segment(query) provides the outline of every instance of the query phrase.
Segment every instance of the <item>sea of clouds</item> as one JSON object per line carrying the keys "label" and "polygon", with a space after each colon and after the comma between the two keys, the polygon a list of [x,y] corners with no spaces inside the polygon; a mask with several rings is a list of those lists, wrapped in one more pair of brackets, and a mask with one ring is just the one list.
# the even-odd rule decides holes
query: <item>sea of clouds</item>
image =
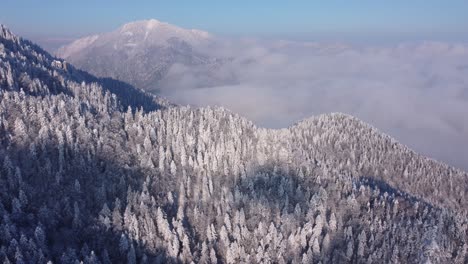
{"label": "sea of clouds", "polygon": [[161,93],[178,103],[197,105],[220,105],[249,118],[261,126],[276,128],[288,126],[304,118],[323,113],[340,112],[351,114],[369,123],[420,153],[440,160],[468,171],[468,45],[459,43],[425,42],[390,45],[349,45],[337,43],[322,43],[244,39],[240,40],[220,40],[207,47],[202,52],[221,58],[230,58],[223,63],[204,70],[174,64],[162,83]]}

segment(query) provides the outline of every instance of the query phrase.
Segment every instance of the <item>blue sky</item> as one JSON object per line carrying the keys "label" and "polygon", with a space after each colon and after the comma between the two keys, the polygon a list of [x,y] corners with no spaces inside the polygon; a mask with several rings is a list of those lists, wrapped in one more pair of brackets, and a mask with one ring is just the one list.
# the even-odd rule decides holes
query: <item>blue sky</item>
{"label": "blue sky", "polygon": [[403,1],[399,0],[388,1],[380,0],[340,1],[336,0],[320,1],[241,1],[152,1],[86,0],[74,1],[52,0],[0,0],[0,23],[4,23],[19,34],[36,38],[71,38],[111,30],[129,21],[153,18],[187,28],[196,28],[223,35],[274,36],[297,38],[317,37],[346,39],[359,38],[381,38],[439,40],[468,40],[468,1],[464,0],[407,0]]}

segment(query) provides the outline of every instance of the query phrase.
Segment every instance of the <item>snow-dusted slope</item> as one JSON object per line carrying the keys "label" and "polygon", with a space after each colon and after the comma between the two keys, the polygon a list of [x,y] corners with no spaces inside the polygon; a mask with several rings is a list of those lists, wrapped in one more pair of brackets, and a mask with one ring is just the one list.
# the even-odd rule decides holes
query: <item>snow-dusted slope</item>
{"label": "snow-dusted slope", "polygon": [[185,29],[153,19],[133,22],[126,24],[114,31],[97,35],[90,36],[79,39],[68,45],[60,48],[56,53],[56,55],[69,61],[81,68],[100,77],[109,77],[128,82],[142,89],[151,90],[159,89],[158,84],[172,66],[176,64],[188,67],[197,67],[208,72],[222,61],[197,51],[199,46],[208,44],[214,39],[208,32],[192,29]]}
{"label": "snow-dusted slope", "polygon": [[56,53],[59,57],[66,58],[77,56],[81,53],[89,49],[111,45],[114,50],[124,50],[128,52],[133,49],[151,46],[170,47],[174,39],[186,42],[190,45],[198,45],[206,41],[209,41],[211,37],[209,33],[203,31],[192,29],[185,29],[163,22],[153,19],[127,23],[114,31],[97,35],[86,36],[58,49]]}
{"label": "snow-dusted slope", "polygon": [[99,38],[99,35],[91,35],[93,36],[89,36],[81,38],[77,40],[66,46],[62,47],[57,51],[57,55],[60,57],[67,58],[73,55],[78,54],[91,45],[92,45],[93,42]]}
{"label": "snow-dusted slope", "polygon": [[259,128],[244,118],[221,108],[164,107],[136,89],[115,86],[75,69],[70,65],[54,58],[32,43],[19,38],[0,25],[0,262],[6,263],[220,263],[468,263],[468,232],[467,215],[468,177],[466,173],[420,156],[377,130],[353,117],[342,114],[329,114],[310,118],[288,128],[279,130]]}

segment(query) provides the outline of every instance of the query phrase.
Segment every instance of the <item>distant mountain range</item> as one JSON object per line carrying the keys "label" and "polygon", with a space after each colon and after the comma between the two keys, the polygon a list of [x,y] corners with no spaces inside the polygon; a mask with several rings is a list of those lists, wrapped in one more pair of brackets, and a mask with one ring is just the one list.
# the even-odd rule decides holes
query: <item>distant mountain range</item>
{"label": "distant mountain range", "polygon": [[[219,107],[194,108],[177,106],[123,82],[95,77],[47,53],[35,44],[18,37],[0,25],[0,260],[4,263],[202,263],[468,263],[468,175],[464,172],[419,155],[376,129],[349,115],[336,113],[309,118],[287,128],[277,130],[260,128],[244,118]],[[160,25],[151,20],[147,25]]]}
{"label": "distant mountain range", "polygon": [[[213,37],[207,32],[191,29],[185,29],[166,23],[151,19],[126,24],[114,31],[97,35],[88,36],[77,40],[57,50],[56,55],[67,60],[80,68],[100,77],[108,77],[127,82],[139,88],[149,91],[156,91],[164,85],[163,81],[171,66],[178,65],[197,68],[203,74],[209,76],[211,71],[221,64],[230,61],[226,58],[218,58],[212,57],[200,51],[199,47],[207,45],[213,41]],[[213,80],[207,80],[206,86],[214,85],[218,82],[213,75]]]}

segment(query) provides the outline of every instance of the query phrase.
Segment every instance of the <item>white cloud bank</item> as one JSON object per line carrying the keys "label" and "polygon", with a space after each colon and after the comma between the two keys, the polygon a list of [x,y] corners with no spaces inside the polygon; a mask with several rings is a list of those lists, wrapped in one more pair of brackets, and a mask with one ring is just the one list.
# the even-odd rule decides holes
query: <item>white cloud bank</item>
{"label": "white cloud bank", "polygon": [[[338,111],[354,115],[371,124],[421,153],[464,169],[468,171],[468,45],[460,44],[431,42],[390,46],[350,46],[338,44],[303,43],[283,41],[270,41],[243,40],[239,41],[225,41],[209,48],[209,54],[233,58],[231,62],[211,70],[208,74],[176,65],[171,68],[167,78],[171,80],[162,93],[177,103],[201,105],[222,105],[253,120],[260,126],[273,127],[285,127],[303,118],[318,114]],[[216,80],[224,85],[206,87],[207,78]]]}

